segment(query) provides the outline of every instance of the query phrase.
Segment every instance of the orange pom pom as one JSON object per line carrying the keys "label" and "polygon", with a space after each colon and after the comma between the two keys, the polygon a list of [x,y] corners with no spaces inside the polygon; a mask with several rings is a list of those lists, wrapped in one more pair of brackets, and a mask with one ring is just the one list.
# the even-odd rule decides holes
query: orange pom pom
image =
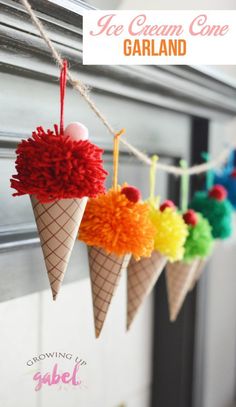
{"label": "orange pom pom", "polygon": [[151,255],[154,244],[155,229],[152,224],[149,217],[149,208],[148,204],[141,202],[135,203],[129,200],[120,190],[116,191],[111,189],[107,193],[94,198],[90,199],[86,207],[85,213],[80,226],[79,239],[91,246],[101,247],[109,253],[113,253],[119,256],[130,253],[137,259],[143,256],[147,257]]}

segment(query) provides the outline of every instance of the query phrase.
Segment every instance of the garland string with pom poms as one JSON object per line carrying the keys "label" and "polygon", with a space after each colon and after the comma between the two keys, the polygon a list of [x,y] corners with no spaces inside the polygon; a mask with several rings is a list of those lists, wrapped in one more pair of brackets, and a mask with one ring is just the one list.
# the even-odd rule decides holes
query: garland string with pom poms
{"label": "garland string with pom poms", "polygon": [[[110,134],[114,136],[116,133],[109,121],[99,109],[88,93],[87,86],[80,80],[74,79],[68,69],[67,76],[68,80],[74,89],[79,92],[82,97],[84,98],[88,105],[96,115],[99,118]],[[20,1],[28,13],[33,23],[39,32],[42,38],[48,47],[55,62],[60,68],[63,63],[62,57],[50,39],[45,29],[43,24],[39,19],[32,8],[28,0],[20,0]],[[206,164],[204,163],[188,168],[188,173],[191,175],[204,173],[209,169],[218,167],[226,162],[228,156],[229,156],[231,149],[236,147],[235,135],[230,144],[230,147],[224,149],[217,157]],[[149,157],[126,140],[122,139],[122,143],[142,162],[149,166],[151,165],[151,161]],[[182,176],[182,169],[175,166],[162,163],[157,164],[158,169],[178,176]]]}

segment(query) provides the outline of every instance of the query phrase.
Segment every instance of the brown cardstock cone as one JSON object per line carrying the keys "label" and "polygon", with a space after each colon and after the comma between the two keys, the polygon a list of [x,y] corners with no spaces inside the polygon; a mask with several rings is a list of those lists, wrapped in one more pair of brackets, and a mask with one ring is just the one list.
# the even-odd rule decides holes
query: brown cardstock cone
{"label": "brown cardstock cone", "polygon": [[87,198],[77,199],[64,199],[49,203],[43,204],[38,201],[35,196],[31,196],[31,201],[36,222],[47,271],[53,297],[55,301],[66,271],[74,243],[77,237],[78,231],[87,202]]}
{"label": "brown cardstock cone", "polygon": [[194,288],[196,284],[200,278],[204,270],[208,259],[206,258],[204,259],[199,259],[197,265],[193,279],[189,291],[192,291]]}
{"label": "brown cardstock cone", "polygon": [[145,299],[151,291],[159,277],[167,262],[167,258],[161,254],[157,251],[153,251],[150,257],[146,258],[142,258],[141,260],[137,261],[132,257],[128,266],[127,277],[127,329],[129,329],[141,305]]}
{"label": "brown cardstock cone", "polygon": [[170,321],[175,321],[182,306],[184,302],[186,296],[192,283],[194,274],[196,270],[198,264],[198,260],[196,260],[191,263],[186,263],[182,261],[177,262],[173,263],[168,263],[166,269],[166,277],[167,285],[168,301],[169,307]]}
{"label": "brown cardstock cone", "polygon": [[88,248],[90,272],[91,283],[92,289],[93,305],[96,337],[98,338],[100,334],[109,308],[112,298],[119,283],[122,271],[126,269],[130,260],[131,255],[129,254],[119,257],[114,254],[108,254],[101,248],[93,246]]}

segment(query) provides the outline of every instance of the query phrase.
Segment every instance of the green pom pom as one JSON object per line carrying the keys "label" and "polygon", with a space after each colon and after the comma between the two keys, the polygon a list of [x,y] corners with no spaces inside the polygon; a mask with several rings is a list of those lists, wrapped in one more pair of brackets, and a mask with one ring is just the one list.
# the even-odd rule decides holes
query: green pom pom
{"label": "green pom pom", "polygon": [[186,241],[185,246],[184,261],[189,262],[193,261],[196,257],[203,258],[209,256],[213,248],[214,240],[211,231],[211,227],[207,219],[206,219],[199,213],[197,213],[198,219],[198,223],[194,226],[189,226],[189,234]]}
{"label": "green pom pom", "polygon": [[209,197],[207,192],[200,191],[195,194],[193,199],[190,205],[190,207],[198,212],[201,212],[203,215],[209,222],[212,228],[212,234],[214,238],[226,239],[231,236],[233,229],[233,207],[227,199],[220,201]]}

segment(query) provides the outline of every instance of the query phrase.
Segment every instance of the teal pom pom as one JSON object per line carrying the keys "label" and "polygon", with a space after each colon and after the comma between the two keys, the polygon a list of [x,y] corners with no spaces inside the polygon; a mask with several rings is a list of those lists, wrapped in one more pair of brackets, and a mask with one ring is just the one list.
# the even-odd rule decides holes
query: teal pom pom
{"label": "teal pom pom", "polygon": [[221,175],[216,173],[214,179],[214,183],[224,186],[228,193],[228,199],[231,203],[236,210],[236,178],[231,175],[232,174],[222,173]]}
{"label": "teal pom pom", "polygon": [[197,258],[204,258],[210,255],[213,248],[214,240],[211,231],[211,227],[207,219],[206,219],[199,213],[197,213],[198,223],[194,226],[189,225],[189,234],[185,243],[185,251],[183,260],[186,262],[190,262]]}
{"label": "teal pom pom", "polygon": [[201,191],[195,193],[194,197],[190,205],[190,207],[203,215],[209,222],[212,228],[212,234],[214,238],[226,239],[231,236],[233,229],[233,208],[231,204],[227,199],[220,201],[209,197],[207,192]]}

